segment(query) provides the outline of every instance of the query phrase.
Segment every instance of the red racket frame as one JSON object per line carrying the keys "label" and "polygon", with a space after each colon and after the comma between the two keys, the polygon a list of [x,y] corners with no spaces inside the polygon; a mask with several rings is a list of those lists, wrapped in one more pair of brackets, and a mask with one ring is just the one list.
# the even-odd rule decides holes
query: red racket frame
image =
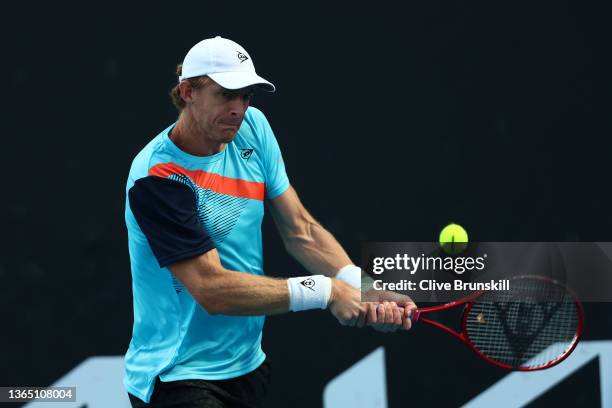
{"label": "red racket frame", "polygon": [[[577,299],[574,293],[562,284],[552,280],[548,280],[565,288],[568,293],[572,296],[577,309],[578,323],[575,336],[570,346],[560,357],[542,366],[530,367],[513,367],[495,360],[489,357],[476,348],[472,343],[466,333],[467,317],[476,299],[486,292],[478,292],[462,300],[450,302],[445,304],[414,310],[411,315],[411,319],[413,324],[420,321],[443,330],[457,338],[484,360],[494,365],[508,370],[519,371],[533,371],[546,369],[558,364],[567,358],[574,350],[581,338],[583,330],[584,318],[584,311],[582,305]],[[458,332],[438,322],[427,318],[421,317],[421,314],[431,313],[455,308],[462,305],[466,306],[465,307],[461,318],[460,331]]]}

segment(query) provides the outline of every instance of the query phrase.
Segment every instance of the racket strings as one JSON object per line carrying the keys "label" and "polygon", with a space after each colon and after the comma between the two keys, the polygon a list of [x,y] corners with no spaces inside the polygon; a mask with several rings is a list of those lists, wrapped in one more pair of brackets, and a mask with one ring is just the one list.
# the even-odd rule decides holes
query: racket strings
{"label": "racket strings", "polygon": [[515,368],[524,367],[534,368],[542,366],[558,359],[568,351],[575,340],[579,318],[576,304],[563,287],[544,280],[534,279],[518,279],[512,282],[510,291],[500,292],[488,292],[474,302],[466,317],[465,332],[470,341],[479,352],[492,359]]}

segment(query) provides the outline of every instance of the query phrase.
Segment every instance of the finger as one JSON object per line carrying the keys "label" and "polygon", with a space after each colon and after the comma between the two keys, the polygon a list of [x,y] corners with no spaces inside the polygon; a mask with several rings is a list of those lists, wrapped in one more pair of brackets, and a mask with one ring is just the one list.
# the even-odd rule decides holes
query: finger
{"label": "finger", "polygon": [[405,308],[403,313],[402,322],[402,328],[405,330],[410,330],[410,329],[412,325],[411,315],[412,311],[407,308]]}
{"label": "finger", "polygon": [[392,307],[392,311],[393,319],[392,323],[388,325],[388,329],[390,332],[394,332],[401,327],[402,323],[401,317],[402,318],[401,314],[400,309],[396,307]]}
{"label": "finger", "polygon": [[397,302],[398,306],[400,306],[406,308],[412,308],[412,307],[416,308],[416,304],[411,300],[406,300],[408,301],[399,301]]}
{"label": "finger", "polygon": [[389,332],[393,331],[393,320],[394,322],[393,310],[392,305],[387,302],[384,303],[385,314],[385,318],[383,328],[385,332]]}
{"label": "finger", "polygon": [[380,301],[393,301],[398,303],[403,302],[408,302],[413,300],[408,296],[391,291],[378,291],[377,290]]}
{"label": "finger", "polygon": [[368,325],[372,325],[377,323],[377,304],[373,303],[368,303],[368,316],[367,323]]}
{"label": "finger", "polygon": [[385,303],[384,305],[385,309],[385,324],[389,325],[393,325],[394,319],[393,307],[390,303],[386,302]]}
{"label": "finger", "polygon": [[414,315],[414,314],[418,309],[417,305],[413,303],[412,304],[408,306],[407,310],[407,314],[411,320]]}
{"label": "finger", "polygon": [[385,320],[385,308],[383,304],[378,304],[377,309],[377,322],[381,324],[384,324]]}
{"label": "finger", "polygon": [[402,314],[402,320],[405,320],[406,317],[409,318],[411,317],[413,312],[417,310],[417,306],[414,302],[410,301],[411,302],[400,302],[397,304],[401,304],[400,308],[403,309]]}
{"label": "finger", "polygon": [[395,307],[393,310],[394,316],[394,325],[397,326],[401,326],[402,322],[403,307],[401,310],[399,307]]}
{"label": "finger", "polygon": [[384,332],[385,310],[384,305],[381,303],[377,304],[375,304],[376,322],[377,323],[373,325],[374,329],[380,332]]}

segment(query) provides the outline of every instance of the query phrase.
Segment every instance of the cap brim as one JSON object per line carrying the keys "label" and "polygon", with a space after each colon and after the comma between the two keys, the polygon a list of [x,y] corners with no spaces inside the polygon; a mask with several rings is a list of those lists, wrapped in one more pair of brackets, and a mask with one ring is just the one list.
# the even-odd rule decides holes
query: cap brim
{"label": "cap brim", "polygon": [[254,73],[250,72],[228,72],[224,73],[214,73],[208,74],[209,77],[222,87],[233,90],[244,88],[249,86],[256,85],[266,91],[271,92],[275,92],[275,87],[273,84]]}

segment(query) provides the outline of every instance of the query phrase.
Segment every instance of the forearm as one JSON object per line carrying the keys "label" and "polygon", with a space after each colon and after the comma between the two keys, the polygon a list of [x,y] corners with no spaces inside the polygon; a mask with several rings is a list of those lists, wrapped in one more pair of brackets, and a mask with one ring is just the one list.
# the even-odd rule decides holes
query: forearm
{"label": "forearm", "polygon": [[237,315],[273,315],[287,312],[289,308],[289,294],[286,280],[260,276],[247,273],[228,270],[223,270],[203,281],[192,294],[196,300],[212,314]]}
{"label": "forearm", "polygon": [[307,215],[303,224],[304,227],[300,234],[290,235],[285,238],[285,246],[290,255],[294,257],[305,268],[312,274],[322,274],[331,277],[335,276],[339,269],[347,265],[352,263],[349,257],[345,251],[335,238],[322,226],[315,220],[311,216]]}
{"label": "forearm", "polygon": [[334,237],[309,214],[304,209],[303,220],[303,232],[296,235],[284,234],[286,247],[289,253],[303,265],[311,274],[322,274],[331,277],[337,277],[357,288],[368,290],[372,287],[372,279],[359,268],[354,266],[346,252]]}
{"label": "forearm", "polygon": [[282,313],[289,311],[298,311],[314,309],[325,309],[333,300],[333,290],[332,279],[320,275],[318,276],[284,279],[278,279],[229,270],[222,266],[217,249],[212,249],[196,257],[177,262],[168,266],[173,275],[183,283],[194,299],[198,303],[210,314],[239,315],[270,315]]}
{"label": "forearm", "polygon": [[270,206],[272,215],[281,237],[288,252],[312,274],[320,274],[331,277],[335,276],[338,270],[344,266],[351,263],[350,259],[344,250],[332,235],[315,220],[302,204],[295,190],[290,186],[286,192],[270,201]]}
{"label": "forearm", "polygon": [[217,250],[213,249],[196,258],[192,258],[172,264],[168,267],[175,277],[180,280],[199,304],[211,314],[242,315],[263,315],[283,313],[289,311],[289,291],[286,280],[277,279],[229,270],[222,266]]}

